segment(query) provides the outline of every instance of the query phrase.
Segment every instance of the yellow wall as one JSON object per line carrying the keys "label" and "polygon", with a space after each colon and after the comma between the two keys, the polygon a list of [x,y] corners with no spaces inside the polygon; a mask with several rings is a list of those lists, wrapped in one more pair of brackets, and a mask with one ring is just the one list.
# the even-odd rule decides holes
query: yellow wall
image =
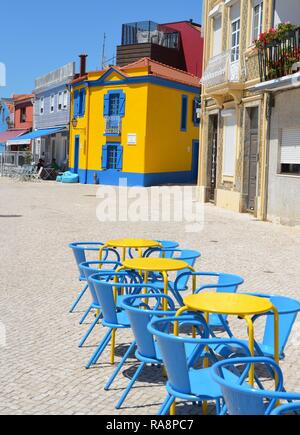
{"label": "yellow wall", "polygon": [[[192,164],[192,140],[198,140],[199,134],[199,128],[194,126],[193,119],[193,101],[196,94],[180,90],[149,84],[147,127],[146,154],[146,173],[161,172],[190,171]],[[186,95],[188,98],[187,131],[181,131],[181,117],[182,95]]]}

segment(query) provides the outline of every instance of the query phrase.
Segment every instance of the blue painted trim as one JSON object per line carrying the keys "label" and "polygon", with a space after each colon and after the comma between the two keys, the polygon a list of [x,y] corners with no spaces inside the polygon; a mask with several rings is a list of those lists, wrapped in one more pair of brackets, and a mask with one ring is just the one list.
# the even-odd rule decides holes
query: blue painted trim
{"label": "blue painted trim", "polygon": [[200,119],[197,118],[197,114],[196,109],[197,109],[196,105],[196,101],[198,104],[199,98],[200,97],[194,97],[193,102],[193,121],[194,127],[199,127],[200,129]]}
{"label": "blue painted trim", "polygon": [[187,130],[187,125],[188,107],[188,96],[186,95],[182,95],[181,110],[180,132],[186,132]]}
{"label": "blue painted trim", "polygon": [[121,133],[109,133],[111,134],[104,133],[103,136],[108,137],[120,137],[121,135]]}
{"label": "blue painted trim", "polygon": [[89,81],[85,82],[87,87],[96,87],[117,85],[140,84],[144,84],[149,83],[174,89],[180,90],[186,92],[199,93],[200,86],[199,84],[199,88],[194,86],[182,84],[174,81],[162,78],[151,76],[142,76],[138,77],[130,77],[123,79],[125,80],[106,82],[103,83],[98,80],[94,81]]}
{"label": "blue painted trim", "polygon": [[192,171],[165,172],[159,173],[149,173],[145,174],[141,173],[125,172],[117,170],[85,170],[79,169],[79,180],[81,184],[94,184],[94,173],[96,173],[98,181],[100,185],[119,185],[120,180],[126,178],[128,186],[139,186],[146,187],[170,184],[182,184],[193,183],[192,175]]}

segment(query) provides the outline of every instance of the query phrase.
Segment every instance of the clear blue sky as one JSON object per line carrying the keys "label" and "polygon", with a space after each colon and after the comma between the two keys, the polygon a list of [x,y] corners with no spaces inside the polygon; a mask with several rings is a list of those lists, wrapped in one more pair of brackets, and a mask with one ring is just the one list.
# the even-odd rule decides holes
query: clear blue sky
{"label": "clear blue sky", "polygon": [[69,62],[76,60],[79,53],[84,52],[88,53],[88,68],[94,70],[100,67],[103,37],[104,31],[107,36],[106,53],[107,59],[115,55],[115,47],[120,43],[122,23],[146,20],[151,20],[157,22],[167,22],[192,19],[197,22],[201,22],[202,16],[202,0],[152,0],[148,1],[138,0],[51,0],[47,1],[39,0],[19,0],[11,1],[1,1],[0,9],[1,25],[0,62],[5,62],[7,69],[7,86],[0,89],[0,96],[9,96],[13,93],[26,93],[32,91],[35,78]]}

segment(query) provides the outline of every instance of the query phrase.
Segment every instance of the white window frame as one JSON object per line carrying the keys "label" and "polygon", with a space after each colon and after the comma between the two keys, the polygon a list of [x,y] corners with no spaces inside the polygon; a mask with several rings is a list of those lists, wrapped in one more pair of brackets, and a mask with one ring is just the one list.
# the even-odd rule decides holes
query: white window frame
{"label": "white window frame", "polygon": [[63,93],[63,110],[67,110],[68,106],[68,92],[66,89]]}
{"label": "white window frame", "polygon": [[44,101],[44,97],[42,97],[40,98],[39,107],[39,111],[40,115],[44,115],[45,110],[43,109],[45,108]]}
{"label": "white window frame", "polygon": [[[222,43],[223,25],[223,21],[222,23],[223,18],[222,14],[216,14],[212,19],[212,30],[213,42],[211,52],[211,57],[214,57],[222,53]],[[220,34],[219,35],[218,34],[215,30],[215,28],[216,20],[220,20],[221,22]],[[216,37],[217,35],[219,36],[220,40],[219,42],[220,46],[219,48],[219,52],[216,53],[216,44],[217,40]]]}
{"label": "white window frame", "polygon": [[50,97],[50,113],[54,113],[55,105],[55,96],[53,93]]}
{"label": "white window frame", "polygon": [[63,109],[63,93],[61,90],[58,94],[58,98],[57,105],[58,111],[62,111]]}
{"label": "white window frame", "polygon": [[[252,28],[251,35],[252,39],[251,44],[256,40],[258,39],[263,30],[263,22],[264,4],[264,0],[252,0],[252,23],[251,30]],[[258,16],[258,26],[256,30],[255,26],[255,20],[256,16]],[[258,11],[257,15],[256,12],[256,11]]]}
{"label": "white window frame", "polygon": [[[237,62],[240,60],[240,37],[241,25],[241,21],[240,17],[231,21],[231,61],[232,63]],[[235,30],[233,30],[235,25],[236,26]]]}

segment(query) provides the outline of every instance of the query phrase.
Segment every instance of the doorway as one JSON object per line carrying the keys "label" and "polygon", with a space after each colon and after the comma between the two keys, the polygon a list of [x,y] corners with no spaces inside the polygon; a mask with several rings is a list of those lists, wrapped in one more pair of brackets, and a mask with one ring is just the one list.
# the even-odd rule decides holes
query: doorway
{"label": "doorway", "polygon": [[75,174],[78,174],[79,164],[79,159],[80,141],[80,136],[75,136],[74,151],[74,168],[73,170]]}
{"label": "doorway", "polygon": [[218,115],[211,115],[209,118],[209,125],[208,148],[208,200],[215,203],[215,195],[217,184],[217,163],[218,141]]}
{"label": "doorway", "polygon": [[192,149],[192,181],[193,183],[197,183],[198,177],[199,159],[199,140],[193,140]]}
{"label": "doorway", "polygon": [[249,117],[249,139],[248,164],[248,168],[247,189],[248,193],[247,202],[246,206],[248,211],[252,212],[255,210],[257,193],[257,184],[258,162],[258,156],[259,150],[258,146],[259,138],[259,107],[253,107],[248,109]]}

